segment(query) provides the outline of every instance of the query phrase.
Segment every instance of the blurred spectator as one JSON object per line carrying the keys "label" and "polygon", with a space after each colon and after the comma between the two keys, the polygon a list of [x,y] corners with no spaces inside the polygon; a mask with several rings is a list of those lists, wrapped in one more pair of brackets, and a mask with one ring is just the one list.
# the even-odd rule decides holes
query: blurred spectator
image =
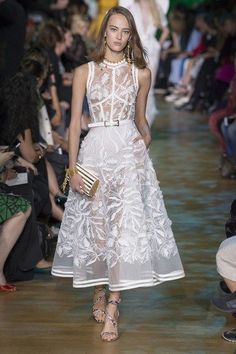
{"label": "blurred spectator", "polygon": [[[152,78],[151,85],[148,96],[146,111],[146,115],[149,126],[152,125],[158,112],[156,105],[156,101],[154,95],[154,91],[155,79],[158,71],[161,49],[164,43],[167,39],[169,35],[169,31],[167,19],[163,11],[161,6],[154,0],[147,1],[143,0],[136,0],[130,6],[126,6],[133,15],[135,20],[136,25],[143,47],[146,51],[148,62],[149,69],[151,70],[151,74]],[[159,34],[159,39],[157,39],[157,31]]]}
{"label": "blurred spectator", "polygon": [[[221,155],[221,172],[223,177],[229,177],[235,175],[235,168],[236,164],[234,160],[236,135],[234,135],[234,129],[235,123],[231,121],[230,117],[236,115],[236,70],[233,78],[226,103],[222,102],[221,105],[222,107],[212,112],[209,118],[209,127],[211,131],[217,138],[220,145]],[[235,56],[235,70],[236,68],[236,54]]]}
{"label": "blurred spectator", "polygon": [[[157,75],[155,88],[159,90],[156,92],[161,92],[166,93],[169,85],[170,85],[171,64],[173,60],[178,58],[183,53],[188,50],[188,45],[190,45],[191,36],[193,29],[193,25],[191,13],[184,7],[180,12],[180,8],[178,11],[174,10],[169,19],[171,31],[171,44],[168,48],[163,48],[161,55],[160,67]],[[172,83],[177,84],[176,79],[172,79]]]}
{"label": "blurred spectator", "polygon": [[[15,172],[13,169],[13,174],[10,175],[10,171],[8,169],[8,174],[1,172],[0,195],[0,203],[1,207],[0,218],[0,292],[12,292],[16,291],[16,287],[12,284],[8,284],[6,278],[4,274],[4,266],[7,259],[12,249],[16,243],[21,234],[30,215],[31,211],[31,207],[29,202],[25,199],[19,196],[12,194],[10,188],[6,188],[9,186],[3,184],[5,178],[15,177]],[[6,163],[14,156],[14,152],[0,151],[0,169],[3,169]]]}
{"label": "blurred spectator", "polygon": [[0,0],[0,81],[12,77],[16,73],[19,67],[20,61],[23,55],[25,35],[26,21],[26,16],[24,10],[20,4],[13,0]]}
{"label": "blurred spectator", "polygon": [[63,55],[63,60],[66,70],[70,72],[78,66],[87,62],[88,62],[88,57],[87,59],[88,54],[85,39],[87,35],[90,23],[88,18],[86,16],[82,16],[76,13],[71,15],[68,19],[68,23],[70,26],[71,32],[73,36],[73,41],[71,45]]}
{"label": "blurred spectator", "polygon": [[[213,297],[212,302],[218,309],[225,312],[234,314],[236,311],[236,200],[234,200],[231,206],[230,217],[227,221],[225,226],[227,239],[221,243],[216,256],[216,261],[218,273],[222,276],[223,280],[220,283],[220,294]],[[236,342],[236,329],[231,330],[223,332],[222,337],[226,340],[232,342]]]}

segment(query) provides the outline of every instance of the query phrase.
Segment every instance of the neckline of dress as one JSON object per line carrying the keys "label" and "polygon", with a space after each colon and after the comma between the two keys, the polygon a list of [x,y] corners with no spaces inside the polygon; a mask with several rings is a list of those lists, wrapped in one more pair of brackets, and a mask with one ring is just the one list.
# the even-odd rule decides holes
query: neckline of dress
{"label": "neckline of dress", "polygon": [[103,59],[102,64],[105,66],[117,67],[125,63],[127,63],[126,58],[124,58],[118,62],[114,63],[109,61],[105,59]]}

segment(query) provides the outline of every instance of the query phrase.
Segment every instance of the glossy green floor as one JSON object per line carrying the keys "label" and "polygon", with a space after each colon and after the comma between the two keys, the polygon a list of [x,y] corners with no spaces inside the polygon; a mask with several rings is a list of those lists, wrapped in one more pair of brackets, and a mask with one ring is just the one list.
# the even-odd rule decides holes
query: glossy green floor
{"label": "glossy green floor", "polygon": [[206,118],[196,115],[174,111],[172,106],[159,101],[160,114],[153,128],[153,141],[151,149],[151,156],[159,177],[169,215],[173,222],[173,228],[185,269],[187,278],[160,285],[154,288],[125,291],[122,297],[120,328],[121,338],[116,342],[107,344],[100,341],[99,336],[101,327],[91,319],[90,308],[92,289],[76,290],[71,288],[71,279],[54,279],[47,275],[37,275],[32,282],[19,283],[17,294],[0,295],[0,354],[121,354],[173,354],[177,353],[196,354],[221,354],[236,353],[236,345],[225,342],[220,336],[223,329],[236,327],[236,319],[215,310],[209,301],[217,288],[219,278],[215,269],[215,254],[220,242],[224,239],[224,224],[228,215],[230,204],[235,195],[236,181],[224,180],[219,176],[217,147],[214,140],[208,131]]}

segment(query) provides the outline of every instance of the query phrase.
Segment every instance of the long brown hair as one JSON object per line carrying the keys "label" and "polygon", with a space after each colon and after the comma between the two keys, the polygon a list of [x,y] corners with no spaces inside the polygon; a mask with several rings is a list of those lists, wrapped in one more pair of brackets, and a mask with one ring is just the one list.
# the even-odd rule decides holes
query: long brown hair
{"label": "long brown hair", "polygon": [[[128,42],[130,47],[130,56],[135,66],[141,69],[147,67],[147,63],[146,59],[147,55],[142,45],[136,26],[133,16],[130,11],[123,7],[119,6],[115,6],[109,10],[105,16],[101,25],[99,33],[97,39],[95,48],[90,57],[90,59],[100,64],[104,60],[106,46],[105,45],[105,40],[104,40],[108,22],[111,16],[116,14],[120,14],[124,16],[127,20],[129,25],[131,34]],[[123,51],[127,60],[128,58],[128,44]]]}

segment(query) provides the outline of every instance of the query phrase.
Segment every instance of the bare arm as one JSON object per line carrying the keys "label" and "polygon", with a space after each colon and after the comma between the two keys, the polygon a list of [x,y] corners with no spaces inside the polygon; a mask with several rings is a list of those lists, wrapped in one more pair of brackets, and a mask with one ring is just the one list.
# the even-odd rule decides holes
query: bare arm
{"label": "bare arm", "polygon": [[88,71],[87,64],[85,64],[76,69],[74,75],[73,81],[72,96],[72,111],[71,120],[69,128],[69,167],[72,168],[76,165],[79,145],[81,131],[81,127],[82,107],[84,98],[86,91],[86,84]]}
{"label": "bare arm", "polygon": [[[81,130],[81,126],[82,108],[84,97],[86,93],[86,85],[88,73],[88,65],[84,64],[75,70],[74,74],[72,92],[72,111],[71,120],[69,128],[69,168],[73,170],[76,165],[79,147],[80,138]],[[81,175],[77,174],[71,177],[71,186],[73,190],[78,192],[83,193],[82,189],[84,187]]]}
{"label": "bare arm", "polygon": [[20,151],[23,158],[27,161],[31,163],[35,163],[39,161],[39,160],[42,156],[39,151],[38,154],[35,149],[33,144],[32,137],[30,129],[27,129],[25,130],[24,139],[21,134],[20,136],[19,134],[18,138],[21,143],[20,146]]}
{"label": "bare arm", "polygon": [[150,69],[147,68],[139,70],[138,81],[139,79],[139,89],[136,101],[136,105],[135,122],[138,129],[147,147],[150,145],[151,141],[151,136],[149,126],[145,115],[146,110],[147,98],[150,87],[151,81],[151,74]]}
{"label": "bare arm", "polygon": [[57,87],[55,85],[55,76],[53,73],[51,76],[51,80],[53,84],[50,88],[50,92],[52,100],[52,105],[55,111],[55,114],[51,120],[51,123],[53,127],[56,127],[60,125],[61,121],[61,109],[59,100],[57,91]]}
{"label": "bare arm", "polygon": [[161,46],[162,48],[163,43],[168,39],[169,35],[170,32],[168,27],[166,26],[164,27],[162,27],[162,31],[161,36],[159,40]]}

